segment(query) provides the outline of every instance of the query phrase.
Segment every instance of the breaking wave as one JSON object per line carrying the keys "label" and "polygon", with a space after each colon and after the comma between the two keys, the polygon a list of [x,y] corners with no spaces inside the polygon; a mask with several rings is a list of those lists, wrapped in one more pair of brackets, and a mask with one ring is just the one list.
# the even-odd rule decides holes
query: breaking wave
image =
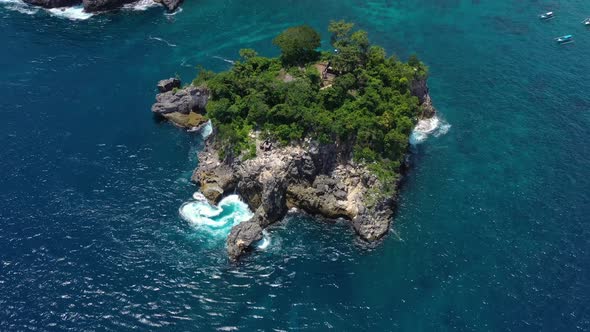
{"label": "breaking wave", "polygon": [[217,239],[225,239],[231,230],[232,227],[242,222],[250,219],[253,215],[246,204],[240,199],[238,195],[231,195],[224,198],[215,206],[210,204],[201,193],[193,195],[194,200],[182,204],[179,210],[180,216],[192,226],[201,231],[207,233]]}
{"label": "breaking wave", "polygon": [[450,130],[451,125],[437,116],[432,116],[434,117],[419,120],[410,137],[409,141],[411,145],[416,145],[421,143],[425,141],[428,137],[433,136],[437,137],[445,134]]}
{"label": "breaking wave", "polygon": [[183,11],[182,7],[178,7],[177,9],[172,12],[165,12],[164,15],[168,17],[175,16],[177,14],[181,13]]}
{"label": "breaking wave", "polygon": [[23,14],[32,15],[37,13],[39,9],[39,8],[31,6],[19,0],[0,0],[0,4],[3,4],[6,9],[15,11],[19,12]]}
{"label": "breaking wave", "polygon": [[158,3],[153,0],[141,0],[131,3],[123,5],[123,9],[137,11],[144,11],[148,9],[153,7],[160,6]]}
{"label": "breaking wave", "polygon": [[78,6],[66,7],[46,9],[50,14],[57,17],[62,18],[73,20],[85,20],[91,18],[95,14],[85,12],[83,6]]}

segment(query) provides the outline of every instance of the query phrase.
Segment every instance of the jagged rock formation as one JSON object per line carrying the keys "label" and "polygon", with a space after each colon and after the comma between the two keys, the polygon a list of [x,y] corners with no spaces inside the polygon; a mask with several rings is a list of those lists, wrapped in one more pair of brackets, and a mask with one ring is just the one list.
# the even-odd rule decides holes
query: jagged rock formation
{"label": "jagged rock formation", "polygon": [[160,3],[169,11],[172,12],[178,8],[182,2],[182,0],[153,0]]}
{"label": "jagged rock formation", "polygon": [[435,115],[436,111],[434,107],[429,93],[429,89],[427,83],[425,79],[421,79],[419,80],[414,80],[411,85],[410,90],[413,95],[418,97],[422,108],[422,117],[427,118],[433,117]]}
{"label": "jagged rock formation", "polygon": [[[227,239],[227,249],[230,259],[236,260],[256,242],[261,239],[263,229],[284,217],[289,208],[297,208],[308,213],[329,218],[343,218],[350,221],[351,226],[362,239],[370,242],[378,240],[388,232],[396,201],[396,190],[399,183],[384,183],[365,165],[354,162],[352,158],[352,142],[342,142],[330,144],[323,144],[307,139],[303,143],[280,146],[270,141],[261,140],[257,132],[252,134],[256,144],[256,157],[247,160],[241,156],[227,155],[221,160],[220,147],[215,130],[199,155],[199,167],[193,172],[192,180],[200,185],[200,190],[211,204],[216,204],[227,194],[238,193],[255,214],[251,219],[234,227]],[[187,87],[181,96],[171,96],[169,91],[158,95],[158,102],[154,106],[153,111],[162,115],[186,112],[194,106],[176,100],[195,95],[190,92],[198,89],[202,98],[197,109],[204,109],[208,94],[201,88]],[[422,117],[431,117],[435,114],[425,81],[412,82],[412,92],[421,101]]]}
{"label": "jagged rock formation", "polygon": [[204,117],[207,102],[209,98],[209,91],[205,88],[189,85],[184,88],[179,88],[181,84],[180,80],[173,78],[158,82],[158,89],[161,93],[157,94],[156,98],[156,102],[152,107],[152,112],[158,116],[168,119],[176,125],[186,128],[194,128],[200,126],[208,120]]}
{"label": "jagged rock formation", "polygon": [[160,93],[164,93],[170,91],[171,91],[175,88],[179,88],[181,87],[181,83],[180,79],[176,78],[170,78],[168,79],[160,80],[157,85],[157,87]]}
{"label": "jagged rock formation", "polygon": [[225,194],[236,191],[255,213],[251,220],[241,224],[232,231],[227,241],[228,253],[231,259],[237,259],[251,244],[260,239],[262,230],[269,225],[283,218],[289,208],[295,207],[308,213],[329,218],[344,218],[350,220],[353,228],[362,238],[368,241],[377,240],[387,233],[394,208],[394,194],[382,195],[388,191],[382,183],[364,166],[353,162],[350,157],[350,148],[345,145],[328,144],[324,145],[309,141],[300,145],[293,145],[282,147],[268,147],[270,142],[258,141],[257,157],[244,161],[238,158],[228,158],[221,163],[213,138],[199,155],[200,163],[193,175],[193,180],[201,185],[201,191],[212,204],[216,204]]}

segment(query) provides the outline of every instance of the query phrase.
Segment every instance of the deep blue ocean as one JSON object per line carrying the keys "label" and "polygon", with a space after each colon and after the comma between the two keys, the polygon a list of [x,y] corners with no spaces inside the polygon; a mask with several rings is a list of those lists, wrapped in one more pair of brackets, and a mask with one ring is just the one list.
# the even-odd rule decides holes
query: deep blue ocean
{"label": "deep blue ocean", "polygon": [[[579,22],[590,15],[589,0],[419,0],[413,1],[361,0],[186,0],[178,14],[166,16],[159,7],[102,14],[83,20],[73,20],[30,8],[11,0],[0,0],[0,309],[0,331],[43,330],[284,331],[294,330],[375,331],[590,331],[590,31]],[[200,134],[183,132],[169,124],[156,122],[150,112],[157,80],[179,74],[187,83],[195,74],[197,64],[216,70],[226,70],[241,48],[250,47],[269,57],[278,54],[270,40],[286,27],[306,22],[323,33],[325,49],[329,49],[327,23],[344,17],[369,32],[372,41],[403,58],[415,52],[431,67],[431,95],[449,132],[432,135],[414,148],[413,167],[404,182],[392,232],[374,249],[361,244],[345,222],[328,222],[293,214],[271,229],[272,244],[236,265],[227,261],[223,237],[186,222],[179,214],[179,208],[198,189],[188,181],[204,142]],[[572,33],[576,43],[558,46],[552,38]],[[542,23],[536,15],[548,10],[556,11],[556,19]]]}

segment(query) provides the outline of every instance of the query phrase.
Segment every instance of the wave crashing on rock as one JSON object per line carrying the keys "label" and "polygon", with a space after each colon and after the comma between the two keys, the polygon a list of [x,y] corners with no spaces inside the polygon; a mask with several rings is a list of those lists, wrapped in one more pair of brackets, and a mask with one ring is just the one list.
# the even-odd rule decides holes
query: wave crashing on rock
{"label": "wave crashing on rock", "polygon": [[412,132],[409,139],[409,143],[414,146],[419,144],[425,141],[430,136],[438,137],[447,133],[450,129],[451,125],[444,120],[435,115],[430,118],[420,119]]}
{"label": "wave crashing on rock", "polygon": [[194,195],[195,200],[192,200],[181,205],[179,212],[180,216],[192,226],[199,230],[207,233],[217,239],[225,239],[229,233],[232,227],[242,222],[251,219],[253,214],[249,209],[246,203],[241,200],[238,195],[230,195],[224,198],[215,206],[210,204],[206,199],[202,199],[200,195]]}

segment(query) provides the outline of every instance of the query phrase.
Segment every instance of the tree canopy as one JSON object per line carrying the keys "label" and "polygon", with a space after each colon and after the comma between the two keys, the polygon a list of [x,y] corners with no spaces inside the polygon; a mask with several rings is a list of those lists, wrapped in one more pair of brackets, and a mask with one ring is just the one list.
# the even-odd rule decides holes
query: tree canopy
{"label": "tree canopy", "polygon": [[283,62],[288,65],[295,65],[302,64],[315,59],[319,53],[315,50],[321,46],[321,38],[320,34],[308,25],[302,25],[289,28],[281,33],[273,40],[273,44],[277,46],[281,49]]}
{"label": "tree canopy", "polygon": [[[218,131],[218,138],[226,154],[253,156],[256,150],[250,134],[254,130],[283,143],[300,142],[306,137],[323,142],[343,142],[352,145],[354,160],[366,163],[378,174],[391,180],[397,176],[398,169],[408,146],[408,140],[420,110],[418,98],[411,94],[410,88],[413,81],[424,78],[428,70],[414,55],[410,60],[410,64],[402,62],[393,56],[388,57],[384,49],[370,44],[367,33],[361,30],[355,30],[352,23],[339,21],[330,23],[331,41],[338,52],[325,52],[321,55],[325,62],[332,63],[338,75],[328,85],[323,85],[322,79],[315,66],[318,60],[311,56],[320,44],[320,36],[308,26],[301,26],[288,29],[279,35],[274,41],[283,51],[281,58],[269,58],[260,56],[252,50],[240,50],[241,59],[228,71],[215,73],[201,69],[193,84],[207,86],[213,95],[207,106],[207,116],[212,120]],[[282,79],[288,74],[292,79]]]}

